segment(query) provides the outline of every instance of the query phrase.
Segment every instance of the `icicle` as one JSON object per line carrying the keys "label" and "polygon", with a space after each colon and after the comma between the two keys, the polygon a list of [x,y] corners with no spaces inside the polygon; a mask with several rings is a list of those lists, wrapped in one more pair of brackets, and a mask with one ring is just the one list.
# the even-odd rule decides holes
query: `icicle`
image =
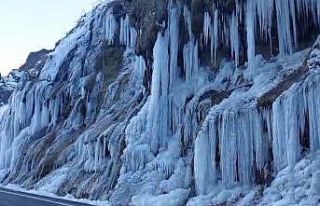
{"label": "icicle", "polygon": [[[263,0],[257,0],[256,3],[257,10],[256,10],[258,18],[258,21],[260,29],[259,31],[260,33],[261,40],[266,41],[264,42],[270,41],[272,40],[271,33],[272,24],[272,20],[274,0],[267,0],[269,1]],[[258,31],[259,30],[256,30],[256,34]]]}
{"label": "icicle", "polygon": [[227,17],[224,15],[222,15],[222,38],[223,42],[222,43],[224,47],[229,48],[230,46],[230,21],[229,17]]}
{"label": "icicle", "polygon": [[315,1],[317,2],[316,6],[317,4],[317,10],[318,22],[318,26],[320,29],[320,1]]}
{"label": "icicle", "polygon": [[198,48],[198,44],[196,40],[194,39],[193,39],[185,45],[183,51],[184,67],[186,75],[186,81],[191,81],[193,78],[198,76],[199,65]]}
{"label": "icicle", "polygon": [[242,5],[242,0],[240,4],[240,0],[236,0],[236,14],[240,23],[242,22],[242,10],[243,12]]}
{"label": "icicle", "polygon": [[273,106],[273,149],[273,153],[275,164],[277,171],[288,165],[294,164],[298,159],[300,155],[299,143],[300,129],[297,123],[299,121],[297,115],[298,115],[297,110],[297,103],[294,102],[298,99],[294,99],[294,94],[292,94],[286,98],[283,99],[281,98],[276,101]]}
{"label": "icicle", "polygon": [[40,130],[41,128],[41,107],[39,103],[38,101],[35,105],[35,111],[33,117],[31,127],[33,128],[31,129],[32,133],[33,134]]}
{"label": "icicle", "polygon": [[184,15],[185,25],[187,29],[189,36],[190,41],[193,36],[192,30],[191,19],[191,15],[190,10],[186,7],[184,7]]}
{"label": "icicle", "polygon": [[168,52],[169,48],[168,32],[163,36],[159,33],[154,49],[154,61],[152,77],[151,93],[149,106],[148,121],[147,130],[150,135],[151,139],[151,148],[153,152],[156,152],[162,144],[161,141],[164,141],[164,138],[168,136],[168,131],[167,126],[168,120],[167,113],[168,115],[167,104],[164,102],[168,96],[169,76],[169,67],[168,69],[169,61],[169,56]]}
{"label": "icicle", "polygon": [[121,18],[120,23],[120,44],[126,46],[126,47],[135,48],[136,45],[137,33],[136,29],[130,26],[130,24],[129,15],[126,15],[125,19]]}
{"label": "icicle", "polygon": [[237,157],[236,150],[237,152],[236,137],[235,133],[237,129],[233,127],[236,126],[233,124],[234,120],[234,116],[233,113],[229,113],[225,112],[222,117],[222,131],[221,129],[222,134],[219,139],[221,150],[221,163],[220,161],[221,166],[222,182],[222,187],[225,188],[230,188],[233,186],[236,179],[236,165]]}
{"label": "icicle", "polygon": [[295,47],[299,46],[298,45],[298,34],[296,22],[296,16],[295,1],[293,0],[289,0],[290,4],[289,6],[292,20],[293,27],[294,43]]}
{"label": "icicle", "polygon": [[[270,112],[269,110],[265,111],[263,111],[261,115],[257,110],[258,109],[254,109],[252,112],[248,112],[248,117],[252,128],[250,133],[248,133],[254,136],[252,138],[254,142],[255,159],[255,163],[256,169],[262,171],[267,163],[269,159],[269,147],[271,139],[271,134],[272,130],[270,122]],[[264,132],[264,126],[265,124],[267,128],[267,132]]]}
{"label": "icicle", "polygon": [[47,103],[43,103],[42,107],[41,116],[41,123],[43,127],[47,126],[49,123],[50,122],[49,117],[49,110],[46,104]]}
{"label": "icicle", "polygon": [[132,27],[130,27],[130,36],[129,47],[134,48],[135,48],[136,44],[137,37],[138,35],[136,29]]}
{"label": "icicle", "polygon": [[198,195],[205,195],[209,193],[212,188],[212,186],[216,184],[217,178],[217,172],[215,159],[216,159],[217,138],[216,135],[216,125],[213,123],[211,121],[204,131],[200,131],[195,142],[194,166],[194,171],[196,187],[196,191]]}
{"label": "icicle", "polygon": [[[221,129],[221,135],[219,140],[220,144],[221,152],[221,160],[220,162],[221,166],[222,184],[223,188],[232,188],[238,181],[242,185],[250,185],[252,182],[254,155],[254,150],[253,143],[255,139],[253,135],[262,135],[259,130],[260,124],[257,124],[258,128],[256,128],[254,122],[259,119],[256,112],[248,110],[243,112],[241,111],[227,111],[223,112],[222,116]],[[255,115],[250,118],[251,112]]]}
{"label": "icicle", "polygon": [[206,47],[208,45],[209,37],[210,28],[211,22],[211,18],[209,13],[207,12],[205,12],[204,17],[203,27],[204,39],[204,43]]}
{"label": "icicle", "polygon": [[108,11],[106,17],[106,30],[105,28],[106,34],[106,40],[108,44],[108,45],[112,45],[114,43],[117,26],[117,23],[114,16],[111,12],[112,11]]}
{"label": "icicle", "polygon": [[169,64],[170,76],[169,81],[170,89],[172,89],[177,81],[178,77],[179,77],[178,72],[178,59],[179,39],[179,20],[180,14],[179,9],[172,5],[172,8],[169,8],[170,12],[169,13],[169,42],[170,66]]}
{"label": "icicle", "polygon": [[101,144],[100,146],[101,140],[101,136],[99,136],[97,140],[97,142],[95,142],[94,157],[94,168],[95,172],[97,172],[100,159],[99,152],[100,154],[100,150]]}
{"label": "icicle", "polygon": [[219,23],[218,14],[219,16],[218,10],[215,10],[214,15],[214,20],[212,25],[211,26],[211,31],[210,29],[211,37],[211,59],[214,65],[217,66],[217,52],[219,41],[219,33],[218,29],[219,27]]}
{"label": "icicle", "polygon": [[144,58],[141,56],[137,57],[136,56],[134,70],[136,77],[139,81],[143,81],[143,79],[145,72],[146,68],[146,64]]}
{"label": "icicle", "polygon": [[240,42],[239,33],[238,24],[238,20],[235,14],[233,13],[230,24],[230,38],[231,54],[235,59],[235,63],[237,67],[239,66],[240,62]]}
{"label": "icicle", "polygon": [[291,29],[290,24],[291,26],[290,15],[290,9],[288,0],[275,0],[276,4],[277,16],[278,34],[279,44],[279,50],[280,54],[284,54],[287,53],[291,54],[293,51]]}
{"label": "icicle", "polygon": [[256,53],[255,48],[255,23],[256,9],[255,0],[248,0],[247,3],[246,25],[247,31],[247,42],[248,64],[248,68],[251,72],[249,73],[251,73],[254,71],[255,67],[255,57]]}

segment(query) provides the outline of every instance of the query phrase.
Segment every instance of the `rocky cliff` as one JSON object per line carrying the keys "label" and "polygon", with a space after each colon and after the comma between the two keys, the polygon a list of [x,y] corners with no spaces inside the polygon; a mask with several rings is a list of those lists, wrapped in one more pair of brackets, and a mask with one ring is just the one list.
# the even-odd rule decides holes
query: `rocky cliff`
{"label": "rocky cliff", "polygon": [[[188,0],[174,1],[117,0],[103,2],[80,19],[77,26],[41,61],[30,61],[24,68],[33,67],[14,90],[7,104],[2,109],[1,131],[0,146],[0,179],[3,184],[17,184],[25,188],[42,190],[62,195],[70,194],[78,198],[107,200],[113,205],[241,205],[279,203],[293,194],[280,191],[275,195],[272,181],[283,168],[293,168],[297,162],[320,149],[319,114],[320,40],[316,38],[320,27],[320,3],[316,0],[234,0],[226,1]],[[317,200],[317,189],[312,189],[306,197],[296,198],[291,203],[309,202],[313,205]]]}

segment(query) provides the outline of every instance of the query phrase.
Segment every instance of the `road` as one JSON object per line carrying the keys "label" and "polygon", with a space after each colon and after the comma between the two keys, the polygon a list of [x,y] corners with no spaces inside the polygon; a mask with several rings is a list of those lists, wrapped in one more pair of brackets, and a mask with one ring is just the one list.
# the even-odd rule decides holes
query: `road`
{"label": "road", "polygon": [[30,194],[22,192],[18,192],[6,189],[0,188],[0,206],[90,206],[90,205],[83,203],[74,202],[66,200],[64,200],[48,197],[38,195]]}

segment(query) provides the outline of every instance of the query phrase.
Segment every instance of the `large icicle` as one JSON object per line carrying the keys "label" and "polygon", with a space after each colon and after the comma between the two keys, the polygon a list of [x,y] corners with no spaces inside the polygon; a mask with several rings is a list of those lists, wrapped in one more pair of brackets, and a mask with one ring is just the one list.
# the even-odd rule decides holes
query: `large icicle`
{"label": "large icicle", "polygon": [[163,37],[159,32],[154,49],[154,61],[152,77],[151,93],[149,107],[148,119],[147,130],[150,131],[151,143],[151,148],[153,152],[158,151],[159,147],[162,146],[165,139],[168,135],[168,109],[166,101],[168,99],[169,83],[169,56],[168,52],[169,46],[168,34],[167,31]]}
{"label": "large icicle", "polygon": [[264,41],[271,41],[271,36],[272,20],[274,0],[267,0],[269,1],[263,0],[256,0],[256,6],[257,10],[256,10],[258,18],[258,22],[259,26],[260,29],[255,32],[258,32],[259,30],[260,35],[260,39]]}
{"label": "large icicle", "polygon": [[240,39],[239,35],[238,20],[237,15],[234,13],[233,13],[230,24],[230,37],[231,55],[234,57],[236,66],[239,66],[240,62]]}
{"label": "large icicle", "polygon": [[217,125],[212,122],[203,130],[199,133],[195,143],[194,165],[195,171],[196,191],[198,195],[205,195],[209,193],[213,189],[212,186],[216,184],[218,176],[216,157],[217,152],[216,150],[218,145],[218,140],[216,136],[217,132]]}
{"label": "large icicle", "polygon": [[204,17],[203,28],[204,38],[204,42],[205,46],[207,46],[209,41],[210,28],[211,24],[211,17],[209,13],[207,12],[205,12]]}
{"label": "large icicle", "polygon": [[170,61],[170,65],[169,70],[170,76],[169,81],[170,89],[172,90],[179,77],[178,70],[178,60],[179,40],[179,24],[180,10],[176,6],[171,3],[170,2],[169,9],[170,10],[169,17],[169,43]]}
{"label": "large icicle", "polygon": [[252,73],[254,71],[255,67],[255,57],[256,53],[255,38],[255,25],[256,7],[255,0],[248,0],[247,3],[246,21],[247,37],[247,44],[248,64],[248,68],[251,72]]}
{"label": "large icicle", "polygon": [[293,28],[294,46],[297,47],[298,45],[298,36],[297,25],[296,14],[295,1],[291,0],[288,2],[290,2],[289,5],[291,16]]}
{"label": "large icicle", "polygon": [[279,47],[279,53],[282,54],[289,53],[290,55],[293,51],[292,38],[291,33],[291,29],[290,24],[291,26],[290,15],[290,10],[289,1],[287,0],[276,0],[277,22],[278,31]]}
{"label": "large icicle", "polygon": [[185,22],[185,26],[187,29],[189,35],[189,39],[191,39],[193,36],[192,30],[191,13],[189,9],[185,6],[184,8],[184,12],[183,13]]}
{"label": "large icicle", "polygon": [[186,76],[186,81],[192,82],[191,81],[193,78],[198,76],[199,68],[200,66],[198,52],[198,42],[194,39],[191,40],[191,41],[187,43],[184,47],[183,53],[184,65]]}
{"label": "large icicle", "polygon": [[131,27],[130,22],[129,15],[125,15],[127,16],[125,18],[121,18],[120,25],[120,44],[130,48],[135,48],[137,36],[138,35],[136,29],[133,27]]}
{"label": "large icicle", "polygon": [[214,20],[212,25],[211,23],[211,31],[210,29],[211,37],[211,58],[212,62],[216,67],[217,65],[217,51],[219,44],[219,13],[217,9],[214,12]]}
{"label": "large icicle", "polygon": [[106,15],[106,26],[105,24],[106,30],[106,40],[109,46],[113,44],[115,40],[115,36],[117,27],[117,23],[115,18],[111,11],[109,10]]}
{"label": "large icicle", "polygon": [[296,163],[300,156],[301,151],[299,142],[301,131],[305,131],[300,125],[304,125],[304,103],[302,97],[299,93],[290,93],[290,95],[279,98],[273,105],[273,120],[272,118],[273,126],[272,124],[273,132],[273,154],[276,168],[278,171],[284,167]]}

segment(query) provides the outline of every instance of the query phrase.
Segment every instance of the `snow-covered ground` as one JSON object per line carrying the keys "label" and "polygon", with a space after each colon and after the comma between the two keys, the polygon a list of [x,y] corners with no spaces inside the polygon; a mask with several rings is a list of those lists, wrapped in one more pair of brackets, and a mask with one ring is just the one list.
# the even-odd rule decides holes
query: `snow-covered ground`
{"label": "snow-covered ground", "polygon": [[261,185],[254,188],[237,187],[231,190],[216,191],[206,196],[199,196],[188,202],[188,206],[220,205],[251,206],[257,205],[262,206],[316,206],[320,205],[320,150],[315,153],[308,155],[296,164],[285,168],[276,175],[270,186]]}
{"label": "snow-covered ground", "polygon": [[290,205],[311,206],[315,206],[320,205],[320,150],[314,154],[309,155],[293,166],[288,167],[279,172],[272,183],[270,187],[266,188],[264,192],[262,201],[260,205],[267,206],[285,206]]}

